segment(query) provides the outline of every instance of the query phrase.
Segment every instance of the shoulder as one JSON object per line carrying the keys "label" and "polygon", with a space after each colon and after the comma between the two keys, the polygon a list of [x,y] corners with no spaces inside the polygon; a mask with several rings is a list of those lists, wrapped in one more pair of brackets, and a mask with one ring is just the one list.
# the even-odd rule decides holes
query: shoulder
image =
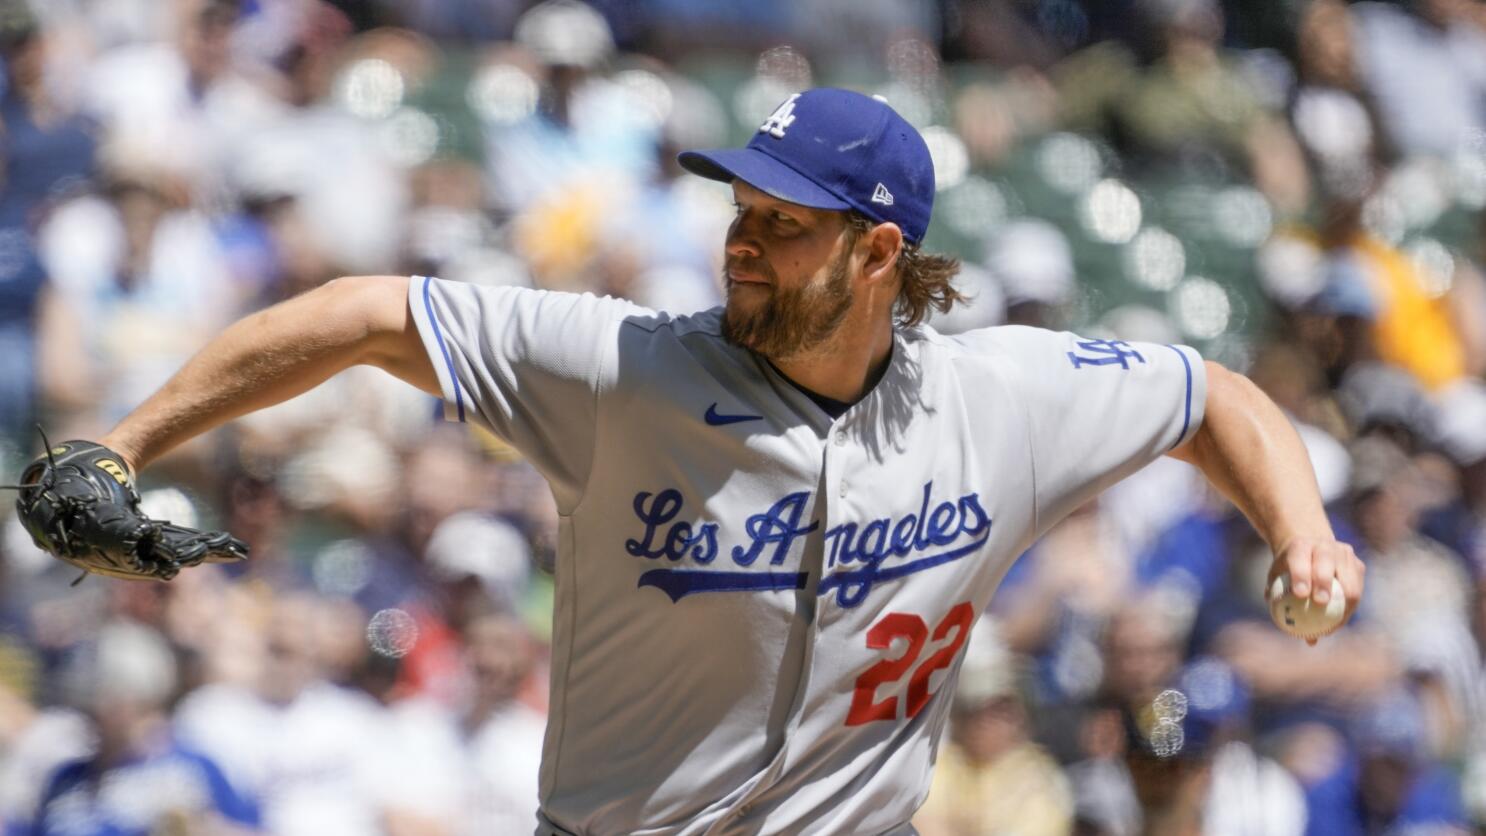
{"label": "shoulder", "polygon": [[[617,330],[629,340],[655,338],[690,342],[699,340],[722,343],[722,306],[684,315],[648,308],[623,298],[514,286],[481,286],[414,275],[410,284],[409,301],[418,320],[432,320],[436,317],[447,324],[451,321],[503,333],[514,325],[523,333],[539,335],[557,331],[570,338],[585,336],[601,339]],[[567,345],[586,341],[569,339],[562,342]]]}
{"label": "shoulder", "polygon": [[1066,364],[1068,353],[1077,350],[1081,343],[1091,342],[1069,332],[1059,332],[1022,325],[1005,325],[967,331],[953,336],[943,336],[931,331],[932,337],[926,341],[936,349],[951,356],[1003,363],[1010,368],[1018,368],[1041,361],[1058,360]]}
{"label": "shoulder", "polygon": [[431,306],[435,301],[444,300],[453,303],[474,304],[487,311],[502,308],[565,308],[570,310],[590,312],[620,318],[632,315],[652,315],[656,312],[629,301],[608,296],[599,296],[589,292],[576,292],[544,289],[515,285],[486,285],[416,275],[410,277],[409,290],[411,301],[416,305]]}
{"label": "shoulder", "polygon": [[651,312],[629,316],[622,320],[616,340],[618,356],[615,372],[632,380],[650,378],[673,378],[678,375],[702,374],[724,378],[756,367],[750,352],[728,340],[723,334],[723,307],[690,314],[677,315],[661,312]]}
{"label": "shoulder", "polygon": [[634,306],[634,311],[623,319],[624,326],[645,333],[670,335],[679,338],[694,337],[722,339],[722,320],[723,308],[719,307],[690,314],[676,315],[662,311],[654,311]]}

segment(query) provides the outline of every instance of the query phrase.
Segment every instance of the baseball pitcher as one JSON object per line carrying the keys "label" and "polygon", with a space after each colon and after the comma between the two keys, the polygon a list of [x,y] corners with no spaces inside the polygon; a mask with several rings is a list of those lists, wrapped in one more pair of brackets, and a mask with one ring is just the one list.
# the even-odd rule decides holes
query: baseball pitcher
{"label": "baseball pitcher", "polygon": [[549,481],[560,512],[550,718],[540,779],[539,834],[904,834],[925,793],[968,633],[1012,561],[1062,516],[1163,454],[1193,463],[1244,512],[1275,551],[1273,573],[1290,572],[1297,593],[1324,602],[1336,577],[1351,608],[1362,594],[1362,564],[1329,528],[1304,448],[1281,412],[1248,381],[1178,345],[1139,344],[1010,326],[945,337],[922,323],[928,310],[953,305],[955,261],[921,251],[935,193],[931,157],[919,133],[882,101],[837,88],[791,95],[740,149],[684,152],[679,161],[694,174],[731,183],[737,211],[725,240],[725,307],[680,317],[608,298],[400,277],[344,278],[234,324],[95,446],[71,442],[27,470],[21,510],[38,541],[81,566],[121,576],[165,577],[202,560],[239,558],[245,547],[225,535],[193,533],[138,516],[129,475],[182,441],[239,415],[296,396],[352,364],[373,364],[443,399],[449,420],[480,423],[524,453]]}

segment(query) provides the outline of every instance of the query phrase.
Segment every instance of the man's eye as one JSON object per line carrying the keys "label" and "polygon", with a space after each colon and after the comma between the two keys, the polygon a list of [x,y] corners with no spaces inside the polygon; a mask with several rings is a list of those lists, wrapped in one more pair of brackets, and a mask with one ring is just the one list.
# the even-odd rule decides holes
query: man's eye
{"label": "man's eye", "polygon": [[773,215],[775,222],[791,224],[796,223],[795,219],[788,215],[778,212],[774,212]]}

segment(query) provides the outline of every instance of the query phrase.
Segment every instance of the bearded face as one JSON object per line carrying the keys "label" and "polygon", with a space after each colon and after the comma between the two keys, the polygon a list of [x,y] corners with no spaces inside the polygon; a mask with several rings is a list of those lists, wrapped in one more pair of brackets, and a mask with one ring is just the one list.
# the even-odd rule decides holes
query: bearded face
{"label": "bearded face", "polygon": [[[722,332],[729,341],[776,361],[785,360],[821,347],[838,331],[852,305],[854,297],[849,276],[848,261],[850,251],[847,247],[831,262],[824,278],[815,277],[795,287],[782,287],[775,272],[765,260],[730,256],[724,276],[727,292],[727,300]],[[741,272],[766,279],[767,283],[740,282],[732,280],[727,274]]]}

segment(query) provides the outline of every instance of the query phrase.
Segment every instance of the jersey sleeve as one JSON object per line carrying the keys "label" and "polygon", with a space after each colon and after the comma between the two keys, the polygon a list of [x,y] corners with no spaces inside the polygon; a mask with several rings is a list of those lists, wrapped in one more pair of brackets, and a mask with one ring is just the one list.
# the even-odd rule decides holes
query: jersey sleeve
{"label": "jersey sleeve", "polygon": [[560,508],[565,512],[576,505],[589,472],[595,443],[598,398],[613,367],[612,358],[618,326],[626,316],[642,311],[632,304],[609,298],[509,287],[487,287],[414,276],[409,287],[409,306],[442,390],[446,419],[478,423],[521,452],[551,483]]}
{"label": "jersey sleeve", "polygon": [[1014,390],[1023,401],[1029,427],[1037,533],[1041,535],[1069,513],[1115,483],[1189,440],[1202,422],[1206,397],[1206,373],[1201,357],[1194,349],[1184,346],[1083,338],[1074,334],[1023,327],[986,329],[980,348],[1000,354],[1013,366]]}

